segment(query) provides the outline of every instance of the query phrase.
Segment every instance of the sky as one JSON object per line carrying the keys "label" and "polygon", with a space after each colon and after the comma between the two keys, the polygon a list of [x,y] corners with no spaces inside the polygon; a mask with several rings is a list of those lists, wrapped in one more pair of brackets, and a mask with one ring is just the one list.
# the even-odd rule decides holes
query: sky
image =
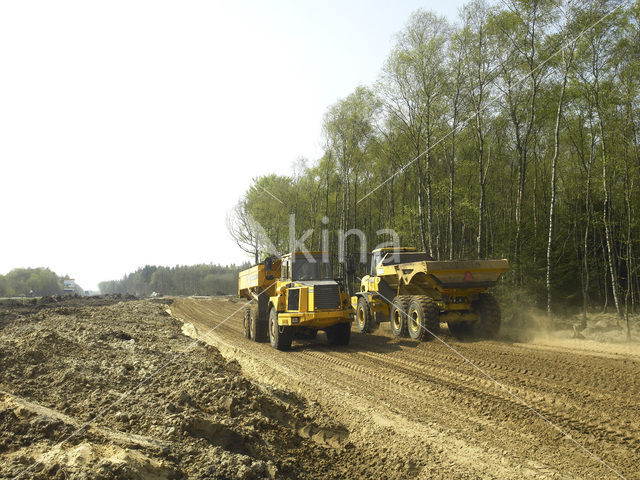
{"label": "sky", "polygon": [[321,121],[328,107],[361,85],[373,85],[398,33],[416,8],[430,9],[454,21],[463,1],[386,1],[382,0],[278,1],[105,1],[0,1],[0,200],[3,225],[0,243],[0,275],[19,267],[48,267],[60,275],[71,275],[84,289],[95,290],[99,281],[116,279],[146,264],[169,265],[205,263],[238,264],[249,259],[227,235],[225,217],[256,176],[270,173],[289,174],[293,163],[301,157],[313,161],[322,155]]}

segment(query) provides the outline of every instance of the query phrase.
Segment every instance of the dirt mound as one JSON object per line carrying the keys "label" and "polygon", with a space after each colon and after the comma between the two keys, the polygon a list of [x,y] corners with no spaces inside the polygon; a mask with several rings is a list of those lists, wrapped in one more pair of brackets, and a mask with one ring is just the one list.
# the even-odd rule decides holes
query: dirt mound
{"label": "dirt mound", "polygon": [[164,313],[164,305],[145,301],[130,301],[101,306],[72,302],[48,302],[46,308],[20,306],[17,312],[3,308],[0,342],[0,478],[118,478],[342,478],[358,474],[348,431],[313,405],[288,392],[260,387],[245,378],[237,362],[226,362],[215,348],[183,336],[180,323]]}

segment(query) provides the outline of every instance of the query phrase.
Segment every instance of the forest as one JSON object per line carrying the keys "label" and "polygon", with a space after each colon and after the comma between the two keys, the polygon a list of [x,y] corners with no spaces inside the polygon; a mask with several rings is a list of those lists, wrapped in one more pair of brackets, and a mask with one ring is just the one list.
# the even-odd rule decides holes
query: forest
{"label": "forest", "polygon": [[[4,276],[0,274],[0,297],[24,296],[32,292],[35,296],[54,295],[59,295],[63,293],[63,280],[68,277],[61,277],[47,268],[18,268],[12,270]],[[82,293],[82,288],[76,285],[76,293]]]}
{"label": "forest", "polygon": [[507,0],[492,4],[477,0],[465,4],[454,23],[430,11],[418,10],[411,15],[382,66],[376,83],[360,86],[328,108],[323,120],[321,159],[298,159],[288,171],[257,177],[227,218],[228,228],[240,247],[258,259],[271,249],[288,251],[290,214],[295,214],[296,236],[311,228],[306,244],[310,250],[321,248],[323,229],[329,232],[331,252],[337,251],[337,232],[360,228],[370,243],[364,248],[353,235],[346,239],[347,253],[372,248],[385,239],[379,229],[394,229],[402,244],[417,247],[440,259],[508,258],[511,268],[501,287],[516,303],[531,304],[548,313],[610,311],[622,318],[636,311],[640,290],[638,258],[640,226],[637,215],[640,204],[640,2],[605,0],[571,1]]}
{"label": "forest", "polygon": [[238,272],[249,265],[235,266],[207,265],[201,265],[168,267],[147,265],[125,276],[120,280],[100,282],[98,286],[101,294],[126,293],[142,296],[147,296],[154,292],[165,295],[198,295],[231,294],[237,293]]}

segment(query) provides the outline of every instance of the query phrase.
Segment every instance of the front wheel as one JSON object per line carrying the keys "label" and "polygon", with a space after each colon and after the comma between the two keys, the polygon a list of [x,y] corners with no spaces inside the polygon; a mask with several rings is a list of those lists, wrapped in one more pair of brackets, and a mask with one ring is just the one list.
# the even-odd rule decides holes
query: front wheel
{"label": "front wheel", "polygon": [[474,331],[475,335],[482,338],[494,338],[497,334],[501,325],[501,312],[497,300],[490,294],[482,293],[477,300],[472,303],[473,310],[478,314],[479,319],[476,321]]}
{"label": "front wheel", "polygon": [[267,337],[268,324],[269,320],[268,315],[268,298],[264,296],[260,296],[258,299],[258,305],[252,309],[251,313],[250,330],[251,339],[257,342],[261,342],[266,341]]}
{"label": "front wheel", "polygon": [[269,317],[269,334],[271,346],[279,350],[284,351],[290,349],[293,338],[294,331],[293,327],[287,326],[278,326],[278,313],[274,307],[270,312]]}
{"label": "front wheel", "polygon": [[408,332],[410,337],[415,340],[421,341],[430,337],[438,329],[439,323],[439,311],[434,301],[429,297],[422,295],[413,297],[409,305],[408,312]]}
{"label": "front wheel", "polygon": [[351,323],[338,323],[326,329],[327,340],[329,345],[348,345],[350,340],[351,328]]}
{"label": "front wheel", "polygon": [[369,303],[366,298],[360,296],[358,300],[357,308],[356,313],[356,319],[357,327],[360,333],[370,333],[373,329],[373,319],[371,314],[370,307]]}

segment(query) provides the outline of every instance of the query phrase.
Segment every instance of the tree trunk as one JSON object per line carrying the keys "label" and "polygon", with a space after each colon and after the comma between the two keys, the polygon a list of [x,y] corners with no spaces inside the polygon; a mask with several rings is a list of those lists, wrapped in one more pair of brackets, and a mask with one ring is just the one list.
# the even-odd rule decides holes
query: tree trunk
{"label": "tree trunk", "polygon": [[602,176],[604,196],[603,215],[603,221],[605,229],[605,233],[607,260],[611,279],[612,294],[618,319],[622,316],[619,299],[618,290],[617,274],[614,261],[614,255],[610,229],[610,195],[607,168],[607,160],[605,144],[603,122],[600,111],[598,111],[599,123],[599,128],[601,140],[602,158]]}
{"label": "tree trunk", "polygon": [[570,67],[572,54],[569,59],[565,59],[564,49],[562,55],[565,65],[562,85],[557,108],[554,133],[554,151],[551,168],[551,195],[549,213],[548,240],[547,244],[546,265],[547,310],[547,316],[549,321],[551,321],[552,309],[552,292],[551,285],[552,263],[552,250],[554,227],[555,213],[557,174],[557,163],[560,149],[559,140],[559,133],[568,73]]}

